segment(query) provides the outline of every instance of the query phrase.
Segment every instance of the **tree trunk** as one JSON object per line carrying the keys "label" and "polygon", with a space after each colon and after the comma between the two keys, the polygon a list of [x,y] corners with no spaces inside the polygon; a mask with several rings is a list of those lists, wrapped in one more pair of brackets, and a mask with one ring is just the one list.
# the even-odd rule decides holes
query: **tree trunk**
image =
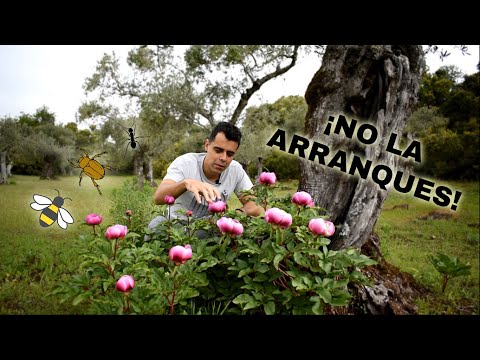
{"label": "tree trunk", "polygon": [[137,185],[139,190],[143,189],[145,179],[144,172],[143,161],[144,163],[143,155],[144,154],[140,152],[136,152],[134,156],[134,170],[136,171],[137,179]]}
{"label": "tree trunk", "polygon": [[157,185],[154,179],[153,172],[153,158],[152,156],[147,154],[147,167],[148,169],[146,177],[150,184],[150,186],[156,188],[157,186]]}
{"label": "tree trunk", "polygon": [[13,166],[13,163],[11,162],[9,162],[6,168],[6,173],[7,177],[11,177],[12,175],[11,170]]}
{"label": "tree trunk", "polygon": [[[423,69],[424,58],[421,46],[361,45],[327,46],[319,71],[315,75],[308,87],[305,96],[308,107],[305,123],[305,134],[310,139],[325,145],[330,149],[329,156],[333,156],[339,149],[348,152],[353,150],[364,159],[387,166],[395,173],[399,164],[398,155],[385,151],[388,140],[392,132],[401,136],[407,119],[414,109]],[[301,159],[301,177],[299,189],[311,193],[316,205],[325,208],[331,216],[330,219],[340,228],[330,246],[335,249],[354,247],[359,249],[370,237],[388,192],[371,180],[370,174],[364,179],[350,175],[306,159]],[[349,140],[343,133],[324,135],[324,130],[330,116],[337,118],[339,114],[345,115],[348,120],[366,121],[374,126],[378,131],[378,138],[374,144],[361,146],[355,135]]]}
{"label": "tree trunk", "polygon": [[262,157],[258,157],[257,160],[257,179],[260,176],[263,171]]}
{"label": "tree trunk", "polygon": [[0,151],[0,170],[1,168],[0,177],[0,184],[3,184],[7,182],[7,170],[6,159],[7,151]]}

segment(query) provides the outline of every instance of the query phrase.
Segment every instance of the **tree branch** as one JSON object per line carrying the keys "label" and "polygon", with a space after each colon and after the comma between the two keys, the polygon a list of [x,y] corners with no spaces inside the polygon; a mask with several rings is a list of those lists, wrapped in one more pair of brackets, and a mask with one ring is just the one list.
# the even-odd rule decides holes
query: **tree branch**
{"label": "tree branch", "polygon": [[252,86],[242,93],[238,104],[229,122],[235,125],[238,122],[240,115],[247,105],[249,100],[253,95],[256,92],[260,89],[262,85],[268,81],[285,73],[289,70],[296,64],[298,54],[299,44],[294,46],[293,54],[290,56],[291,60],[290,64],[282,68],[278,67],[275,71],[266,75],[260,79],[253,81]]}

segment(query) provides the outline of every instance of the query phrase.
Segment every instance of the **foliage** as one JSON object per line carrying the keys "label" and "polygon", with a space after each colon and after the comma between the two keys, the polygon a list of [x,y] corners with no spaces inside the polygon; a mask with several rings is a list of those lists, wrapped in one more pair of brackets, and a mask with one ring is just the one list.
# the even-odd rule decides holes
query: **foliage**
{"label": "foliage", "polygon": [[[219,215],[184,223],[179,220],[171,220],[161,223],[154,231],[134,224],[124,239],[110,240],[96,233],[90,240],[84,236],[86,246],[81,253],[83,261],[78,274],[58,287],[54,292],[75,305],[82,303],[88,304],[91,313],[110,314],[190,314],[194,313],[239,314],[322,314],[326,304],[333,306],[346,306],[351,297],[346,286],[352,282],[369,283],[358,269],[376,263],[353,249],[334,251],[328,249],[329,239],[320,236],[314,237],[307,226],[310,219],[319,217],[320,209],[293,205],[289,198],[277,198],[272,195],[272,188],[258,184],[251,190],[264,207],[280,207],[292,215],[294,223],[288,228],[279,228],[268,223],[262,218],[255,218],[229,211],[222,215],[239,220],[244,226],[244,233],[238,237],[219,233],[216,223]],[[173,246],[190,244],[194,254],[189,261],[177,264],[170,260],[168,253]],[[115,291],[115,282],[124,274],[130,274],[135,280],[135,288],[127,294]],[[129,202],[135,187],[128,191],[118,193],[115,202]],[[118,212],[127,205],[115,205],[116,219],[120,219]],[[198,230],[208,234],[207,238],[198,238]],[[149,235],[148,241],[143,235]]]}
{"label": "foliage", "polygon": [[[133,178],[124,182],[121,188],[112,190],[112,206],[110,209],[110,215],[114,222],[120,224],[124,223],[128,227],[130,231],[138,232],[145,228],[153,217],[159,215],[163,207],[154,205],[153,194],[155,190],[146,183],[141,191],[138,188],[136,180]],[[132,212],[131,216],[125,215],[127,210]]]}
{"label": "foliage", "polygon": [[299,134],[303,133],[304,121],[307,108],[304,98],[299,96],[289,96],[287,97],[282,97],[272,104],[264,104],[258,107],[254,106],[247,109],[247,114],[242,127],[242,132],[244,136],[242,139],[242,144],[236,156],[236,159],[249,164],[249,173],[252,177],[257,175],[256,163],[258,157],[262,157],[265,168],[276,173],[278,177],[284,179],[288,178],[293,179],[298,179],[300,175],[298,157],[293,157],[277,152],[273,149],[265,146],[258,146],[258,144],[266,144],[278,128],[285,130],[288,135]]}
{"label": "foliage", "polygon": [[414,112],[407,123],[406,131],[422,143],[423,156],[422,163],[418,168],[420,172],[440,178],[449,179],[479,179],[479,164],[480,152],[479,148],[480,128],[480,88],[478,80],[480,73],[464,76],[463,82],[457,83],[461,75],[457,67],[452,66],[440,67],[433,75],[428,73],[424,75],[419,93],[421,107]]}
{"label": "foliage", "polygon": [[465,276],[470,275],[471,264],[467,263],[463,263],[456,257],[451,257],[447,255],[438,252],[436,256],[430,256],[429,258],[431,262],[434,266],[437,271],[442,275],[442,294],[445,290],[446,286],[449,279],[460,276]]}
{"label": "foliage", "polygon": [[292,156],[292,155],[279,150],[275,148],[270,153],[264,160],[263,163],[265,168],[272,172],[275,172],[279,179],[295,179],[300,180],[300,165],[298,156]]}

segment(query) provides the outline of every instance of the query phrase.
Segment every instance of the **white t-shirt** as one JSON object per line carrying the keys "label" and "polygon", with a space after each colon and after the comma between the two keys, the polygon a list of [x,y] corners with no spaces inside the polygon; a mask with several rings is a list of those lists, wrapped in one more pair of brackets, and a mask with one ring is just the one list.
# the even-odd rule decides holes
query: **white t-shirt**
{"label": "white t-shirt", "polygon": [[[233,191],[239,199],[241,196],[240,192],[251,189],[253,185],[248,175],[237,161],[233,160],[230,164],[221,174],[217,184],[208,180],[203,171],[203,162],[207,153],[187,153],[176,158],[170,165],[164,178],[179,182],[185,179],[195,179],[215,186],[221,195],[222,201],[227,202]],[[175,199],[175,204],[170,207],[171,212],[170,216],[174,218],[187,218],[182,214],[176,213],[177,210],[182,208],[186,211],[191,210],[193,213],[192,218],[199,218],[209,216],[208,205],[203,197],[201,197],[202,203],[198,204],[192,192],[186,190],[182,195]]]}

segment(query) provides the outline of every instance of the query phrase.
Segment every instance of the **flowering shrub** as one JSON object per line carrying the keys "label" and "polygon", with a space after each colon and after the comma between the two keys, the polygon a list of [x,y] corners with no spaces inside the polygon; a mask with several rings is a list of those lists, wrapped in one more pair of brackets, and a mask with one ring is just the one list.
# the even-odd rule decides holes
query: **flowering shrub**
{"label": "flowering shrub", "polygon": [[[329,250],[330,237],[335,234],[335,225],[326,219],[325,210],[314,206],[310,195],[300,191],[288,198],[274,198],[272,186],[276,180],[272,172],[261,181],[245,194],[256,195],[256,202],[266,210],[264,217],[250,217],[223,208],[222,218],[213,211],[209,217],[192,221],[189,215],[186,220],[174,219],[160,223],[154,231],[144,227],[132,231],[124,225],[118,224],[109,227],[103,236],[84,237],[83,261],[79,273],[59,287],[55,292],[74,304],[86,302],[94,314],[199,314],[218,313],[229,314],[322,314],[326,306],[345,306],[352,299],[347,287],[352,282],[368,283],[359,269],[376,262],[352,249],[337,251]],[[122,285],[128,292],[118,291],[119,274],[129,274],[133,282]]]}

